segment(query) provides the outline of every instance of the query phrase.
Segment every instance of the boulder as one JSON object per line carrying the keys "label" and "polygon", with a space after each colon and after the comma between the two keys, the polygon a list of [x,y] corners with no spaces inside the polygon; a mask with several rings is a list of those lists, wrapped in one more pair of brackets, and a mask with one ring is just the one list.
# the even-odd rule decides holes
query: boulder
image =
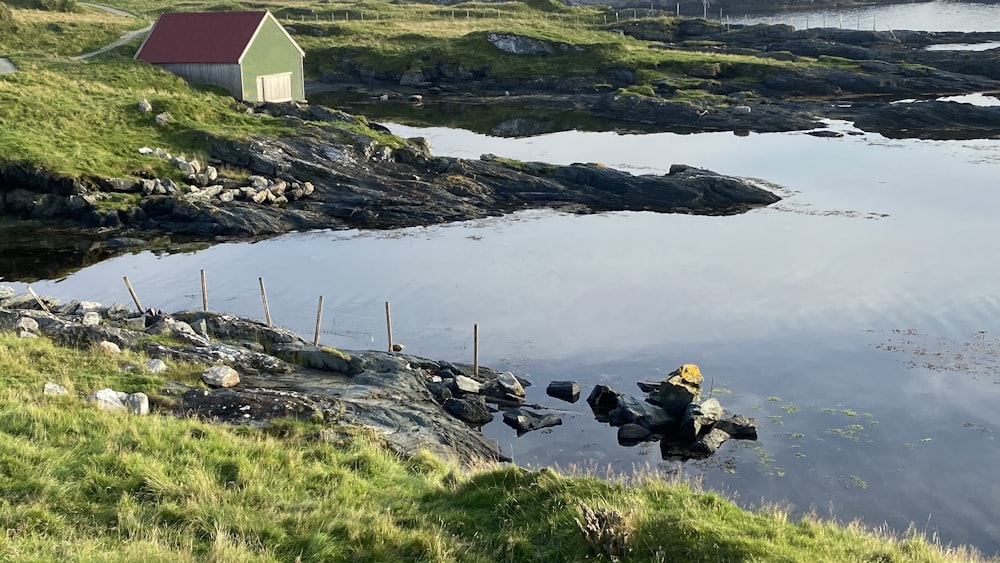
{"label": "boulder", "polygon": [[116,344],[112,342],[104,340],[98,343],[97,346],[100,351],[106,354],[111,355],[117,355],[121,354],[121,348]]}
{"label": "boulder", "polygon": [[620,419],[621,425],[627,423],[637,424],[648,429],[652,432],[660,432],[676,424],[676,419],[670,415],[662,408],[628,395],[619,394],[617,398],[617,405],[613,412],[617,411],[616,419]]}
{"label": "boulder", "polygon": [[467,394],[471,394],[475,395],[480,393],[482,390],[482,385],[473,379],[463,375],[456,375],[454,379],[454,389],[459,392]]}
{"label": "boulder", "polygon": [[669,374],[668,378],[660,385],[659,394],[659,404],[671,415],[679,418],[683,415],[689,404],[698,399],[700,395],[700,391],[703,378],[697,365],[691,364],[686,364]]}
{"label": "boulder", "polygon": [[124,411],[126,407],[124,401],[126,394],[122,392],[115,391],[109,388],[105,388],[90,394],[87,397],[87,401],[94,405],[100,410],[117,411]]}
{"label": "boulder", "polygon": [[618,407],[618,397],[620,393],[609,387],[604,385],[596,385],[586,400],[591,408],[596,418],[600,421],[607,422],[610,412]]}
{"label": "boulder", "polygon": [[720,420],[723,414],[723,408],[717,399],[710,398],[701,403],[693,403],[689,404],[681,421],[679,432],[679,438],[681,442],[693,443],[697,437],[701,434],[703,429],[711,426]]}
{"label": "boulder", "polygon": [[123,405],[128,412],[142,416],[149,414],[149,401],[148,396],[144,393],[132,393],[126,395],[123,400]]}
{"label": "boulder", "polygon": [[300,393],[269,389],[252,389],[224,388],[211,391],[200,389],[189,390],[182,395],[181,412],[186,415],[194,415],[204,419],[232,424],[247,424],[263,422],[275,418],[303,418],[325,417],[336,401],[331,399],[329,403],[320,402]]}
{"label": "boulder", "polygon": [[514,375],[510,372],[502,372],[496,378],[489,381],[482,387],[483,394],[493,397],[509,399],[517,399],[525,397],[525,389]]}
{"label": "boulder", "polygon": [[503,422],[507,425],[516,430],[519,437],[528,432],[539,429],[561,425],[563,420],[559,417],[551,414],[543,415],[521,408],[506,411],[503,416]]}
{"label": "boulder", "polygon": [[474,426],[482,426],[492,421],[493,417],[492,413],[488,409],[482,396],[473,398],[455,398],[447,399],[443,406],[445,411],[462,421]]}
{"label": "boulder", "polygon": [[121,320],[131,315],[131,309],[123,304],[115,303],[105,312],[105,316],[110,320]]}
{"label": "boulder", "polygon": [[100,314],[94,311],[89,311],[85,313],[84,312],[81,323],[84,326],[98,326],[101,322],[101,318]]}
{"label": "boulder", "polygon": [[580,387],[578,383],[574,381],[552,381],[545,390],[548,395],[574,404],[580,398]]}
{"label": "boulder", "polygon": [[171,115],[167,112],[163,112],[156,115],[155,120],[156,124],[160,126],[165,126],[170,123],[172,119]]}
{"label": "boulder", "polygon": [[39,329],[39,324],[35,319],[27,316],[20,316],[15,322],[13,329],[16,331],[26,331],[32,333],[37,333]]}
{"label": "boulder", "polygon": [[240,376],[238,372],[230,366],[221,365],[207,368],[202,373],[201,379],[210,386],[218,388],[227,388],[232,387],[240,383]]}
{"label": "boulder", "polygon": [[168,368],[167,364],[163,360],[159,359],[152,359],[145,363],[145,369],[147,373],[153,374],[165,372]]}
{"label": "boulder", "polygon": [[650,430],[637,424],[628,423],[618,427],[617,438],[620,445],[628,447],[633,446],[645,441],[649,441],[652,436]]}
{"label": "boulder", "polygon": [[727,419],[717,422],[715,428],[722,430],[731,436],[735,439],[757,440],[757,428],[754,419],[746,417],[742,415],[735,415]]}
{"label": "boulder", "polygon": [[147,99],[142,99],[137,105],[138,109],[140,113],[147,113],[151,112],[153,108],[151,103]]}

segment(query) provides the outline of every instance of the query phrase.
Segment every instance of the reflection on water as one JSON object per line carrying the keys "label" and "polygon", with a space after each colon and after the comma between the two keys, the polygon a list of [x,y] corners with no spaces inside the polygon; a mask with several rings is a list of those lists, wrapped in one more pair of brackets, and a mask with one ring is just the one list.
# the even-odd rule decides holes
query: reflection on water
{"label": "reflection on water", "polygon": [[[1000,141],[889,140],[873,134],[820,139],[803,134],[627,135],[567,132],[522,139],[493,138],[464,131],[391,125],[396,134],[428,137],[438,154],[475,157],[485,152],[522,160],[598,162],[639,173],[662,173],[678,162],[775,182],[786,199],[772,207],[726,218],[628,213],[576,216],[540,211],[460,224],[375,233],[319,232],[289,235],[253,244],[222,244],[197,253],[163,256],[144,253],[111,259],[56,281],[33,284],[37,291],[62,297],[130,302],[120,277],[127,274],[145,305],[169,310],[200,307],[199,269],[207,269],[211,308],[262,318],[257,276],[265,278],[274,322],[304,334],[312,334],[317,296],[325,296],[323,343],[344,348],[385,346],[384,301],[392,302],[394,338],[414,354],[466,362],[472,358],[472,324],[479,323],[481,360],[532,378],[528,401],[561,409],[564,425],[519,437],[498,421],[485,429],[518,462],[677,472],[678,464],[659,460],[656,447],[619,448],[614,430],[595,421],[585,402],[566,404],[543,395],[548,380],[578,379],[586,396],[594,384],[607,384],[634,395],[636,381],[663,377],[682,363],[699,363],[711,390],[731,411],[756,417],[761,430],[759,443],[728,442],[714,459],[682,465],[681,471],[738,496],[742,503],[789,501],[797,508],[904,529],[912,521],[948,542],[971,542],[993,553],[1000,548],[995,508],[1000,500],[997,480],[1000,385],[988,361],[970,362],[966,372],[913,361],[921,354],[967,357],[975,351],[962,345],[979,334],[988,343],[1000,336],[1000,306],[995,281],[1000,278],[1000,237],[994,236],[1000,200]],[[902,343],[909,331],[927,337],[913,345]],[[854,131],[848,124],[830,123],[833,129]]]}
{"label": "reflection on water", "polygon": [[898,30],[953,31],[973,32],[1000,31],[1000,4],[992,3],[963,2],[955,0],[936,0],[928,2],[877,5],[846,8],[835,8],[763,15],[746,15],[733,10],[724,21],[751,24],[763,23],[792,25],[798,29],[825,27],[845,29],[883,31]]}
{"label": "reflection on water", "polygon": [[993,42],[953,44],[940,44],[927,46],[925,49],[929,51],[983,51],[996,48],[1000,48],[1000,42],[994,41]]}

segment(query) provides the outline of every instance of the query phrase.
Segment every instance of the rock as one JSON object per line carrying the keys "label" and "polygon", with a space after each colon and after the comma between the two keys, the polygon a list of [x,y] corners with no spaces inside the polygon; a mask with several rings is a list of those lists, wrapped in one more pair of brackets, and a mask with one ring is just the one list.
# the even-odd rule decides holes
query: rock
{"label": "rock", "polygon": [[166,363],[160,359],[152,359],[145,363],[145,368],[146,372],[152,374],[161,373],[167,371],[168,367]]}
{"label": "rock", "polygon": [[573,381],[552,381],[548,386],[546,390],[547,395],[572,403],[578,402],[580,394],[580,387],[578,383]]}
{"label": "rock", "polygon": [[200,389],[194,389],[183,393],[181,410],[184,415],[194,415],[204,419],[232,424],[246,424],[263,422],[275,418],[294,418],[305,419],[317,417],[325,417],[337,401],[331,399],[328,403],[317,401],[300,393],[270,389],[252,389],[224,388],[211,391]]}
{"label": "rock", "polygon": [[629,423],[618,427],[617,438],[620,445],[628,447],[636,445],[642,442],[647,441],[651,438],[652,434],[649,429],[637,424]]}
{"label": "rock", "polygon": [[486,405],[484,398],[482,396],[473,398],[455,398],[447,399],[443,406],[444,410],[453,416],[471,425],[479,427],[492,421],[493,417]]}
{"label": "rock", "polygon": [[151,112],[153,108],[151,103],[147,99],[142,99],[137,105],[138,109],[140,113],[147,113]]}
{"label": "rock", "polygon": [[616,417],[625,423],[637,424],[646,428],[653,432],[660,432],[676,424],[676,419],[668,414],[664,409],[628,395],[618,394],[616,409],[618,413]]}
{"label": "rock", "polygon": [[147,395],[143,393],[133,393],[125,395],[125,396],[122,402],[126,410],[131,413],[142,416],[149,414],[149,400]]}
{"label": "rock", "polygon": [[455,377],[454,388],[458,391],[467,394],[479,394],[482,389],[482,385],[478,382],[470,378],[463,375],[458,375]]}
{"label": "rock", "polygon": [[519,437],[528,432],[544,428],[556,426],[562,424],[562,419],[554,415],[543,415],[521,408],[506,411],[503,416],[503,422],[507,425],[516,430]]}
{"label": "rock", "polygon": [[119,303],[115,303],[105,312],[105,316],[111,321],[121,320],[131,315],[131,309],[124,305]]}
{"label": "rock", "polygon": [[7,299],[15,295],[15,289],[9,286],[0,285],[0,300]]}
{"label": "rock", "polygon": [[208,368],[203,371],[201,378],[205,383],[213,387],[220,388],[227,388],[232,387],[240,383],[240,375],[236,370],[229,366],[222,365],[220,366],[213,366]]}
{"label": "rock", "polygon": [[46,382],[43,388],[43,394],[49,396],[59,396],[66,395],[68,392],[66,388],[53,382]]}
{"label": "rock", "polygon": [[115,411],[123,411],[127,409],[124,403],[127,394],[109,388],[105,388],[90,394],[87,397],[87,401],[94,405],[100,410]]}
{"label": "rock", "polygon": [[702,429],[709,427],[721,419],[723,414],[723,408],[717,399],[713,398],[709,398],[701,403],[693,403],[689,404],[681,421],[678,437],[679,435],[680,442],[693,443],[698,436],[702,433]]}
{"label": "rock", "polygon": [[735,415],[727,419],[717,422],[715,428],[724,431],[735,439],[757,440],[757,428],[754,419],[746,417],[742,415]]}
{"label": "rock", "polygon": [[31,339],[38,338],[38,335],[34,333],[23,330],[19,330],[17,333],[17,338],[27,339]]}
{"label": "rock", "polygon": [[482,386],[483,393],[491,397],[516,399],[525,397],[525,389],[513,374],[509,372],[504,372]]}
{"label": "rock", "polygon": [[697,365],[691,364],[686,364],[669,374],[668,378],[661,384],[659,392],[659,404],[672,416],[679,418],[683,415],[688,405],[699,398],[703,378]]}
{"label": "rock", "polygon": [[361,371],[355,367],[352,367],[350,356],[334,348],[326,346],[294,345],[281,345],[272,347],[272,353],[284,360],[299,365],[314,369],[345,374],[352,374]]}
{"label": "rock", "polygon": [[418,94],[414,94],[407,97],[409,102],[417,104],[422,103],[423,99],[423,96]]}
{"label": "rock", "polygon": [[405,348],[406,347],[402,344],[398,343],[393,343],[391,348],[393,352],[402,352]]}
{"label": "rock", "polygon": [[113,342],[107,341],[100,341],[97,346],[104,353],[110,355],[117,355],[121,354],[121,350],[119,346]]}
{"label": "rock", "polygon": [[267,178],[259,175],[253,175],[246,178],[250,186],[251,187],[257,190],[263,190],[267,188],[270,183]]}
{"label": "rock", "polygon": [[91,311],[84,313],[81,323],[85,326],[98,326],[101,322],[101,318],[100,314],[94,311]]}
{"label": "rock", "polygon": [[170,114],[166,112],[155,115],[155,121],[157,125],[161,126],[165,126],[171,122],[172,118]]}
{"label": "rock", "polygon": [[453,397],[451,390],[448,385],[443,382],[432,381],[428,381],[424,384],[431,393],[438,404],[442,405],[449,399]]}
{"label": "rock", "polygon": [[586,400],[591,408],[596,418],[601,421],[607,422],[610,412],[618,407],[618,397],[620,393],[605,385],[596,385]]}
{"label": "rock", "polygon": [[518,55],[546,55],[556,52],[551,44],[545,41],[531,37],[510,33],[487,33],[487,40],[500,50],[507,53]]}
{"label": "rock", "polygon": [[37,333],[39,329],[39,324],[35,319],[27,316],[19,316],[13,328],[16,331],[25,331],[31,333]]}
{"label": "rock", "polygon": [[721,446],[724,442],[732,437],[722,429],[714,428],[698,438],[690,447],[690,451],[697,454],[708,455],[714,454]]}
{"label": "rock", "polygon": [[86,314],[88,312],[99,312],[103,307],[101,303],[92,301],[82,301],[77,303],[73,311],[73,314],[80,315]]}

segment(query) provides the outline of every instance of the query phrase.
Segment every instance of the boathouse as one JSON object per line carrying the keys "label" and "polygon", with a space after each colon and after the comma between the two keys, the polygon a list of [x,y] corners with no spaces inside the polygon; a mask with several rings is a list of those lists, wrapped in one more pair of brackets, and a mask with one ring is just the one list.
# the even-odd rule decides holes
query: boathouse
{"label": "boathouse", "polygon": [[215,85],[225,89],[238,100],[249,102],[280,102],[305,100],[303,66],[304,52],[269,11],[250,12],[165,13],[160,16],[134,57],[146,61],[193,82],[200,82]]}

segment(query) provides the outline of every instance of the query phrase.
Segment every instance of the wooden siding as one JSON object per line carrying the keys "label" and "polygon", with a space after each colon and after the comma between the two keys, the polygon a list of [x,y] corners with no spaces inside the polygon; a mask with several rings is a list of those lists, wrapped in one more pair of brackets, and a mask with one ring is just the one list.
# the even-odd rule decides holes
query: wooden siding
{"label": "wooden siding", "polygon": [[244,100],[253,102],[262,101],[258,97],[258,77],[291,72],[291,100],[305,100],[304,86],[303,57],[296,45],[289,40],[284,31],[273,17],[265,17],[260,29],[242,58],[242,91]]}
{"label": "wooden siding", "polygon": [[203,63],[169,63],[156,65],[168,71],[184,78],[190,82],[200,82],[218,86],[226,90],[239,100],[243,100],[243,90],[239,65],[233,64]]}

